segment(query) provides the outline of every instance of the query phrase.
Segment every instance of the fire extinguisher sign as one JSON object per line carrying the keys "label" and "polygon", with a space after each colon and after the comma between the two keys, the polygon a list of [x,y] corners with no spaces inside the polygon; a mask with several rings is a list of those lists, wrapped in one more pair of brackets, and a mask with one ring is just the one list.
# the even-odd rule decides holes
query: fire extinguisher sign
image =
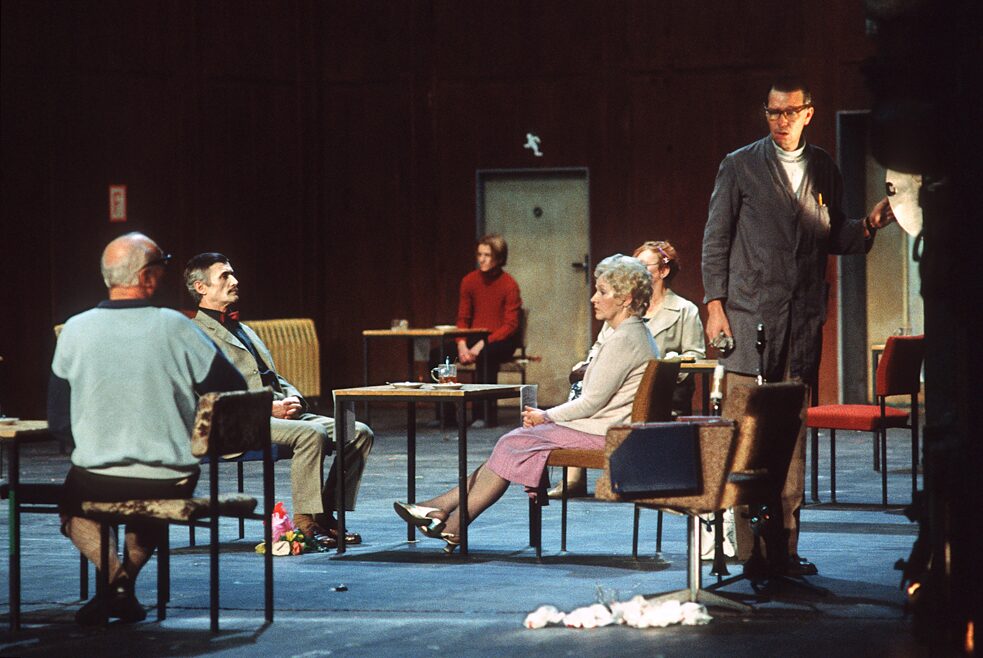
{"label": "fire extinguisher sign", "polygon": [[127,190],[126,185],[109,185],[109,222],[127,222]]}

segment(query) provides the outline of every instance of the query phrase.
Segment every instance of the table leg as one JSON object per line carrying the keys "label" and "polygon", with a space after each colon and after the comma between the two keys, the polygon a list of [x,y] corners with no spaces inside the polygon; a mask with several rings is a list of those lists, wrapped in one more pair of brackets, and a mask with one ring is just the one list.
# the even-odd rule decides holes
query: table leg
{"label": "table leg", "polygon": [[415,381],[415,349],[414,340],[411,338],[406,341],[407,345],[407,376],[405,381]]}
{"label": "table leg", "polygon": [[[415,503],[416,444],[416,406],[414,402],[409,402],[407,409],[407,502],[411,504]],[[412,524],[407,524],[407,541],[415,541],[415,531],[416,527]]]}
{"label": "table leg", "polygon": [[[369,336],[363,336],[363,385],[368,387],[369,383]],[[365,419],[366,424],[371,424],[371,419],[369,411],[369,402],[365,401],[363,404],[363,416]]]}
{"label": "table leg", "polygon": [[703,372],[699,373],[701,376],[702,409],[702,415],[709,415],[712,413],[710,409],[710,378],[712,377],[712,373]]}
{"label": "table leg", "polygon": [[[487,352],[484,359],[480,359],[481,365],[480,379],[481,383],[488,383],[492,384],[496,383],[489,380],[489,360]],[[491,427],[493,426],[491,422],[492,418],[490,409],[492,404],[497,404],[497,400],[490,400],[486,399],[480,404],[483,404],[483,416],[485,420],[486,426]],[[485,341],[485,349],[488,349],[489,342],[487,334],[484,339]],[[496,419],[497,421],[497,412]]]}
{"label": "table leg", "polygon": [[459,457],[459,518],[460,528],[459,533],[461,556],[468,556],[468,527],[469,523],[468,502],[467,428],[465,420],[466,412],[466,402],[463,397],[456,400],[456,410],[457,414],[459,443],[458,447]]}
{"label": "table leg", "polygon": [[346,545],[344,528],[346,528],[345,511],[345,463],[344,454],[347,436],[355,436],[355,403],[347,401],[335,402],[335,438],[336,450],[334,463],[337,467],[337,494],[336,507],[338,527],[337,554],[343,554],[346,550]]}
{"label": "table leg", "polygon": [[16,631],[20,629],[21,580],[20,569],[20,518],[18,494],[19,476],[19,441],[15,438],[11,443],[9,455],[8,471],[9,477],[9,498],[8,502],[9,510],[8,518],[9,522],[9,580],[10,618],[10,631]]}
{"label": "table leg", "polygon": [[[442,433],[446,427],[446,420],[444,413],[444,406],[439,400],[436,404],[436,416],[439,421],[439,428]],[[439,358],[438,365],[444,363],[447,356],[445,349],[445,340],[443,336],[441,336],[438,341],[439,347]]]}

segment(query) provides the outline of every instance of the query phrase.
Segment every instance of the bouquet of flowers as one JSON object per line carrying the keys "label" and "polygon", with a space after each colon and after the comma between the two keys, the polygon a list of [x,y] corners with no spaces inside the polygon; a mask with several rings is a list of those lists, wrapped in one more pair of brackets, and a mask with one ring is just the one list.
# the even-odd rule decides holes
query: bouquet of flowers
{"label": "bouquet of flowers", "polygon": [[[276,502],[271,518],[272,536],[272,553],[276,556],[300,555],[308,550],[319,550],[316,544],[295,527],[283,502]],[[265,553],[265,544],[261,542],[256,547],[256,552],[261,554]]]}

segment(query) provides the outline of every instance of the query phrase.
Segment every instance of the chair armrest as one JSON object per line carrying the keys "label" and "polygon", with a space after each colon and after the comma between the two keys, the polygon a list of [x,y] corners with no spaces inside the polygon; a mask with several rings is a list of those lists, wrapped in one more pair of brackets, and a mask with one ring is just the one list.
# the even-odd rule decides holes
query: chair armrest
{"label": "chair armrest", "polygon": [[[606,439],[606,462],[605,469],[595,485],[595,497],[599,499],[621,501],[687,510],[701,510],[714,511],[721,507],[717,505],[724,496],[730,466],[732,462],[736,435],[734,422],[715,422],[711,424],[700,424],[699,430],[700,448],[700,459],[702,470],[701,493],[697,495],[661,496],[626,500],[611,489],[609,460],[611,454],[625,440],[632,429],[632,426],[617,426],[609,429]],[[636,425],[633,427],[657,426],[661,424],[652,424]]]}

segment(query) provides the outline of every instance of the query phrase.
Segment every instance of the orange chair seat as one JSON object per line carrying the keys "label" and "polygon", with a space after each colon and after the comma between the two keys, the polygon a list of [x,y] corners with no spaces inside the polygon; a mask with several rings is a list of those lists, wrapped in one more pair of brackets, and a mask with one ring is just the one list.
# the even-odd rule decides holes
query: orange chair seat
{"label": "orange chair seat", "polygon": [[806,421],[808,427],[840,429],[845,430],[872,431],[894,427],[907,427],[909,414],[904,411],[890,407],[885,407],[884,416],[881,416],[880,406],[874,405],[844,404],[842,405],[825,405],[808,408]]}

